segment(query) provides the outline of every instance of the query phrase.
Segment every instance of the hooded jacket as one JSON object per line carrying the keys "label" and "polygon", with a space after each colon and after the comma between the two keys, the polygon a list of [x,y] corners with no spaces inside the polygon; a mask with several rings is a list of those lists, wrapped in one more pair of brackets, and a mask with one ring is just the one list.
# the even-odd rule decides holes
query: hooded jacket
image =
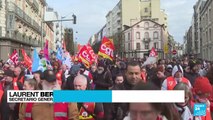
{"label": "hooded jacket", "polygon": [[[178,82],[182,82],[184,78],[185,80],[186,78],[182,77],[181,81],[176,81],[175,79],[175,75],[179,70],[182,74],[183,76],[184,74],[182,67],[179,65],[175,65],[173,68],[172,72],[172,76],[168,77],[163,81],[161,89],[164,90],[168,90],[168,83],[167,85],[168,79],[173,79],[176,85]],[[189,80],[187,79],[187,83],[190,88],[192,88],[192,86]]]}

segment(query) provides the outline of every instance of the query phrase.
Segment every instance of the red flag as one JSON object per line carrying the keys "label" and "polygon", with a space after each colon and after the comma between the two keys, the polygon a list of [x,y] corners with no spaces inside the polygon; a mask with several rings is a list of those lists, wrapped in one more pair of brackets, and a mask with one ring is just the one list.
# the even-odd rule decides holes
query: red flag
{"label": "red flag", "polygon": [[44,51],[44,55],[47,61],[48,59],[49,61],[49,55],[48,44],[48,40],[46,40],[44,49],[43,53]]}
{"label": "red flag", "polygon": [[14,51],[10,57],[7,62],[10,64],[12,64],[17,65],[18,63],[18,56],[19,58],[17,51],[15,49]]}
{"label": "red flag", "polygon": [[95,62],[96,60],[97,59],[95,54],[90,44],[88,42],[87,46],[87,50],[88,48],[89,53],[92,57],[92,62]]}
{"label": "red flag", "polygon": [[102,56],[103,58],[107,58],[111,60],[113,60],[114,49],[114,45],[112,41],[113,40],[108,39],[110,38],[105,37],[102,39],[102,43],[100,49],[98,53],[98,55]]}
{"label": "red flag", "polygon": [[89,52],[86,45],[84,45],[78,54],[78,57],[79,61],[85,64],[85,66],[89,68],[91,64],[92,60],[92,57]]}
{"label": "red flag", "polygon": [[153,47],[151,51],[150,52],[149,57],[157,57],[158,54],[157,53],[154,47]]}
{"label": "red flag", "polygon": [[31,70],[32,64],[32,59],[31,61],[30,56],[29,58],[25,51],[26,50],[22,49],[22,54],[24,58],[25,65]]}

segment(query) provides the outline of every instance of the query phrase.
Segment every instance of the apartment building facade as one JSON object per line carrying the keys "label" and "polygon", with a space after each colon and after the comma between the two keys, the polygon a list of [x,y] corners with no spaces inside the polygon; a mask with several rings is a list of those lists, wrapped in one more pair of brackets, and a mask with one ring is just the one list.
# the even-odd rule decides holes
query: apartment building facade
{"label": "apartment building facade", "polygon": [[44,14],[45,10],[46,2],[45,0],[3,0],[2,3],[3,8],[2,6],[0,13],[0,30],[0,58],[4,60],[8,59],[8,54],[11,54],[15,48],[18,52],[21,57],[21,48],[24,48],[26,52],[30,55],[33,47],[37,47],[41,46],[45,42],[41,39],[46,35],[41,33],[45,33],[45,31],[42,26],[42,22],[44,18]]}
{"label": "apartment building facade", "polygon": [[204,58],[208,60],[213,60],[213,53],[212,55],[213,51],[213,4],[212,0],[207,0],[205,3],[205,4],[202,10],[201,11],[201,17],[200,15],[201,23],[201,29],[202,43],[201,47],[203,52],[202,54],[202,58]]}
{"label": "apartment building facade", "polygon": [[125,30],[126,27],[124,26],[131,26],[136,23],[143,19],[150,19],[160,24],[164,24],[166,30],[167,32],[167,24],[168,26],[167,20],[167,16],[165,13],[165,11],[160,9],[160,0],[120,0],[116,6],[110,11],[108,13],[106,16],[106,22],[107,35],[108,37]]}
{"label": "apartment building facade", "polygon": [[131,58],[142,58],[149,55],[150,49],[152,49],[152,47],[154,47],[158,53],[160,59],[164,57],[164,51],[163,53],[164,45],[165,41],[164,41],[166,36],[164,35],[165,31],[164,27],[156,22],[148,19],[144,19],[139,22],[135,24],[129,28],[123,31],[124,41],[124,57]]}

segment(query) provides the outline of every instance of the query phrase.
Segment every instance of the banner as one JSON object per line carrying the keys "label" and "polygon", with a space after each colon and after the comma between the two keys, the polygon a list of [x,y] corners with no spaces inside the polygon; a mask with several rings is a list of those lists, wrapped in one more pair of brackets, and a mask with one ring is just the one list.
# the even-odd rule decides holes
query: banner
{"label": "banner", "polygon": [[33,72],[35,72],[39,70],[43,72],[47,69],[47,63],[45,59],[40,59],[38,54],[36,50],[37,49],[34,49],[33,56],[32,71]]}
{"label": "banner", "polygon": [[28,68],[29,69],[31,70],[32,64],[32,59],[31,61],[30,56],[29,58],[25,51],[26,50],[22,49],[22,53],[24,60],[25,64]]}
{"label": "banner", "polygon": [[18,58],[19,58],[18,54],[16,50],[14,50],[14,51],[10,57],[7,61],[7,63],[15,65],[19,64],[18,63]]}
{"label": "banner", "polygon": [[100,49],[98,53],[98,55],[102,56],[103,58],[107,58],[111,60],[113,60],[114,49],[114,45],[112,40],[111,40],[106,37],[104,37],[102,41],[102,43],[100,47]]}
{"label": "banner", "polygon": [[91,64],[92,60],[92,57],[89,52],[86,45],[84,45],[80,51],[78,55],[78,57],[79,61],[83,63],[84,65],[85,63],[85,66],[89,68]]}
{"label": "banner", "polygon": [[149,57],[157,57],[158,54],[157,53],[154,47],[153,47],[150,52]]}
{"label": "banner", "polygon": [[70,69],[73,63],[70,61],[72,61],[71,58],[70,53],[66,51],[64,54],[63,64],[64,64]]}
{"label": "banner", "polygon": [[93,50],[90,44],[88,42],[87,46],[87,50],[88,48],[89,54],[90,54],[92,58],[91,62],[95,62],[97,58],[96,55]]}
{"label": "banner", "polygon": [[63,61],[63,51],[61,47],[58,47],[56,57],[58,60]]}

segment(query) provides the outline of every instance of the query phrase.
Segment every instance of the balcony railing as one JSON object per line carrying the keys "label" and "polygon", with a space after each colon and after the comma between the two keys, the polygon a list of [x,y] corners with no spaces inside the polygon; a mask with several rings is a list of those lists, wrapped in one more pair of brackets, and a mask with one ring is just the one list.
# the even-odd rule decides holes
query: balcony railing
{"label": "balcony railing", "polygon": [[41,28],[38,23],[29,16],[21,9],[13,3],[9,2],[8,5],[8,10],[11,12],[15,13],[17,17],[18,17],[23,21],[24,21],[30,25],[39,32],[41,32]]}
{"label": "balcony railing", "polygon": [[152,40],[149,38],[145,38],[144,37],[143,42],[150,42]]}
{"label": "balcony railing", "polygon": [[33,38],[25,35],[27,34],[23,34],[19,32],[10,32],[12,33],[7,33],[6,37],[8,37],[17,41],[18,42],[24,43],[32,46],[38,46],[38,40],[32,39]]}
{"label": "balcony railing", "polygon": [[32,7],[36,9],[38,12],[39,9],[39,5],[37,1],[35,0],[33,0]]}
{"label": "balcony railing", "polygon": [[26,1],[30,6],[32,4],[31,0],[26,0]]}

